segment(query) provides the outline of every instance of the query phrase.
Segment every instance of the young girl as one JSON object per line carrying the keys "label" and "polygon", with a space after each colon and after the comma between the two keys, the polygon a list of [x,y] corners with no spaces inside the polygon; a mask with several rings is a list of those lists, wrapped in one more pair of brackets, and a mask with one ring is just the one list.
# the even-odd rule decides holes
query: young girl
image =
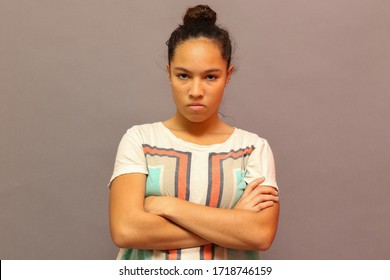
{"label": "young girl", "polygon": [[224,89],[228,84],[234,68],[231,64],[231,44],[228,32],[216,25],[216,13],[206,5],[200,5],[187,10],[183,22],[172,34],[168,42],[168,62],[167,67],[173,97],[177,110],[173,117],[163,122],[134,126],[127,131],[120,142],[110,186],[110,226],[112,239],[120,249],[118,259],[259,259],[259,251],[266,250],[270,247],[277,230],[279,207],[273,155],[267,141],[254,134],[228,125],[219,118],[218,110],[224,93]]}

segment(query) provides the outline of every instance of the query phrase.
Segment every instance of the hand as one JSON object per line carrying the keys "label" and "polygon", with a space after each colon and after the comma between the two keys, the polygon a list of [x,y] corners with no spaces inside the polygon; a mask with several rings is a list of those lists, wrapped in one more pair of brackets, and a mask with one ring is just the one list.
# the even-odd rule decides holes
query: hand
{"label": "hand", "polygon": [[278,193],[276,189],[270,186],[259,185],[266,180],[263,178],[258,178],[248,184],[243,194],[233,209],[250,210],[248,211],[258,212],[268,207],[272,207],[274,203],[279,201]]}

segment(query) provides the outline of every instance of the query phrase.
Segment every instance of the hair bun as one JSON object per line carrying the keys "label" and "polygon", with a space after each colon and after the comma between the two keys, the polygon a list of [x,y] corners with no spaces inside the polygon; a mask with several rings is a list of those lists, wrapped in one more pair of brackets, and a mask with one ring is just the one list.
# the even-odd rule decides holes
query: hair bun
{"label": "hair bun", "polygon": [[215,25],[216,20],[217,16],[216,12],[213,11],[209,6],[205,5],[199,5],[188,9],[183,19],[183,21],[184,25],[191,24],[199,22],[208,24]]}

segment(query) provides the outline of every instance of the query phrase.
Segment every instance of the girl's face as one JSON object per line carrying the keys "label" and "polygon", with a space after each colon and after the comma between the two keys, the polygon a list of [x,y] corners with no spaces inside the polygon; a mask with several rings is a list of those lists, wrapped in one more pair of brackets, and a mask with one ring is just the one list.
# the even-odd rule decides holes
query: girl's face
{"label": "girl's face", "polygon": [[173,59],[167,67],[171,84],[173,98],[177,108],[177,116],[182,117],[192,122],[200,123],[205,121],[218,119],[218,110],[223,97],[224,89],[230,79],[233,70],[233,66],[227,67],[227,61],[222,58],[220,50],[216,44],[212,41],[204,38],[197,38],[188,40],[176,47]]}

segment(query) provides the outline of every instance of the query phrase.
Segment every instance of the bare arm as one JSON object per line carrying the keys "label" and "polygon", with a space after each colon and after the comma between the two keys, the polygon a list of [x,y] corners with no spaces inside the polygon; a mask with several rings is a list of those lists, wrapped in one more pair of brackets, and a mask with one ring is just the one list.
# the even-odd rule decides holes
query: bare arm
{"label": "bare arm", "polygon": [[145,212],[144,207],[145,193],[146,175],[138,173],[122,175],[116,178],[111,184],[109,214],[111,235],[114,242],[120,248],[155,249],[158,250],[175,249],[200,246],[211,243],[188,230],[183,228],[160,216]]}
{"label": "bare arm", "polygon": [[148,212],[159,215],[170,220],[191,232],[211,242],[223,247],[245,250],[267,250],[270,246],[275,236],[278,222],[279,206],[276,189],[268,186],[257,186],[263,179],[257,179],[249,185],[234,209],[229,209],[215,208],[199,205],[172,197],[148,197],[145,201],[145,208]]}

